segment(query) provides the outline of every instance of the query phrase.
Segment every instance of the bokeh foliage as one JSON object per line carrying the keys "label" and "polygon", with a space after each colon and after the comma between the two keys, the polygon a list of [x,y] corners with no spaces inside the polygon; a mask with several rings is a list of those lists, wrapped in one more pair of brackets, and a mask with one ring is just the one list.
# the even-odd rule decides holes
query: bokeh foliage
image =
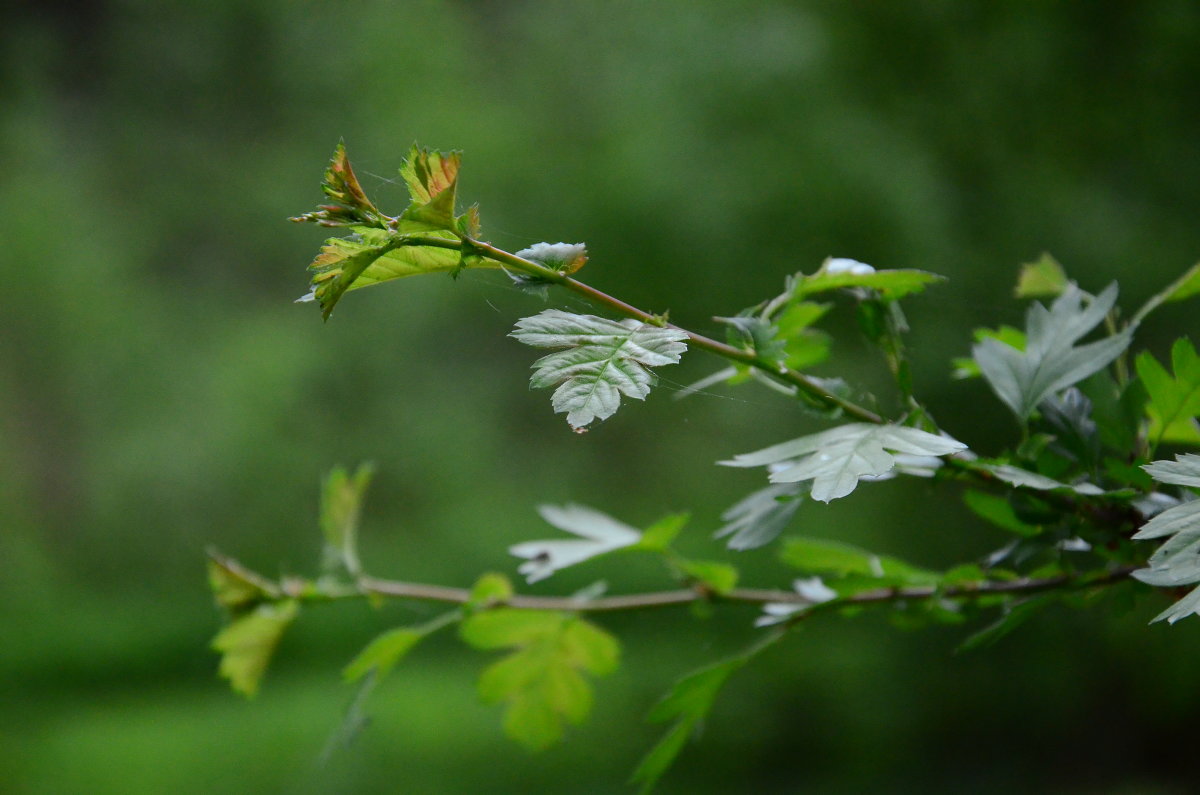
{"label": "bokeh foliage", "polygon": [[[336,672],[380,628],[432,617],[417,606],[306,615],[287,638],[255,704],[241,703],[218,680],[207,642],[219,622],[203,580],[203,547],[213,542],[263,571],[309,570],[320,554],[317,481],[334,463],[377,462],[362,538],[364,566],[379,573],[465,586],[480,571],[513,565],[502,550],[535,526],[534,502],[579,500],[640,522],[683,508],[694,513],[684,542],[703,557],[723,511],[758,483],[718,473],[710,462],[814,428],[773,399],[653,396],[581,440],[525,389],[529,352],[505,337],[515,318],[543,307],[496,275],[433,278],[352,294],[329,325],[293,304],[319,234],[282,221],[314,204],[314,169],[340,137],[353,144],[359,179],[373,199],[403,195],[393,168],[414,140],[467,151],[471,166],[458,194],[487,208],[487,234],[511,250],[542,240],[587,240],[590,282],[711,334],[724,331],[712,320],[777,292],[784,276],[834,255],[948,275],[949,281],[912,302],[914,377],[944,426],[985,452],[1013,431],[999,403],[996,428],[967,422],[990,397],[981,383],[951,383],[946,361],[969,350],[969,328],[1017,322],[1021,308],[1007,297],[1017,265],[1048,249],[1090,290],[1120,279],[1124,304],[1135,306],[1200,257],[1200,108],[1192,97],[1200,69],[1200,13],[1184,2],[1069,4],[636,3],[442,2],[329,4],[268,2],[171,5],[119,0],[10,9],[0,21],[0,261],[9,295],[0,325],[0,592],[4,599],[0,771],[10,792],[395,791],[530,791],[611,791],[662,728],[631,724],[677,675],[735,649],[753,613],[671,624],[653,613],[603,622],[626,641],[622,672],[598,682],[594,719],[547,756],[511,748],[469,684],[480,663],[435,637],[412,653],[371,699],[372,724],[353,746],[316,761],[352,695]],[[1186,791],[1199,692],[1190,661],[1200,645],[1191,627],[1146,628],[1160,604],[1140,604],[1124,618],[1050,610],[986,653],[950,657],[961,632],[902,634],[876,620],[804,629],[723,693],[701,749],[686,752],[668,784],[682,791],[1009,791]],[[1001,543],[956,504],[928,516],[929,494],[889,482],[847,506],[806,513],[804,534],[845,540],[935,567]],[[1194,308],[1166,308],[1139,335],[1165,362],[1170,338],[1194,328]],[[855,328],[835,335],[833,361],[866,378]],[[787,582],[768,554],[746,553],[744,577]],[[665,377],[684,383],[713,369],[698,356]],[[632,565],[613,589],[634,588],[648,576]],[[586,570],[555,585],[588,584]]]}

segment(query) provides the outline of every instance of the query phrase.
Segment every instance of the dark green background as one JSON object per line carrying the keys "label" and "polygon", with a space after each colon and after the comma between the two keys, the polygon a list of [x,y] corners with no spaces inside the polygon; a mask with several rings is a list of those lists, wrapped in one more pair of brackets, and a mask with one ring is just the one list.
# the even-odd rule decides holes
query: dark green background
{"label": "dark green background", "polygon": [[[368,732],[322,767],[316,759],[351,695],[337,671],[377,630],[433,615],[423,604],[308,610],[285,640],[257,701],[247,704],[219,682],[207,644],[220,622],[204,583],[203,551],[210,543],[270,574],[316,570],[316,483],[331,464],[375,460],[380,468],[365,515],[364,559],[376,574],[465,586],[482,570],[514,571],[505,546],[554,533],[533,512],[539,502],[579,501],[641,525],[673,510],[693,510],[685,550],[712,558],[719,512],[761,483],[761,473],[717,470],[711,462],[820,427],[785,402],[754,387],[674,402],[669,391],[720,366],[698,353],[663,373],[665,387],[584,436],[575,436],[525,382],[533,353],[505,337],[514,320],[544,306],[493,275],[415,279],[349,295],[326,326],[313,306],[294,306],[321,232],[283,221],[317,203],[320,169],[342,137],[370,194],[395,213],[404,201],[395,170],[411,142],[466,151],[460,196],[481,203],[486,237],[511,251],[540,240],[588,242],[587,281],[702,332],[719,333],[712,320],[776,292],[785,276],[834,255],[946,274],[950,281],[909,303],[917,383],[947,430],[985,453],[999,450],[1016,432],[1008,412],[980,384],[950,381],[948,358],[966,352],[971,326],[1020,321],[1010,290],[1018,264],[1050,249],[1087,290],[1119,278],[1129,309],[1200,258],[1200,14],[1190,2],[1027,3],[257,2],[20,3],[0,16],[0,591],[0,791],[19,793],[615,792],[660,731],[640,718],[674,677],[750,641],[752,611],[724,610],[706,622],[669,610],[602,621],[626,642],[622,671],[599,683],[594,718],[554,751],[532,756],[502,738],[499,711],[475,703],[472,679],[486,660],[445,636],[419,648],[375,695]],[[1128,612],[1050,610],[991,651],[952,657],[964,627],[898,632],[879,616],[813,623],[729,683],[703,736],[665,781],[663,792],[1186,792],[1194,790],[1200,622],[1146,627],[1163,602],[1152,596]],[[850,501],[803,508],[795,527],[938,567],[975,558],[1007,541],[925,482],[869,484]],[[561,594],[606,575],[614,592],[660,585],[658,569],[635,562],[613,571],[601,563],[553,578],[537,590]],[[887,390],[851,323],[836,321],[835,363],[820,370]],[[1139,336],[1161,358],[1172,336],[1195,331],[1195,306],[1168,307]],[[786,585],[789,576],[767,550],[739,556],[749,584]]]}

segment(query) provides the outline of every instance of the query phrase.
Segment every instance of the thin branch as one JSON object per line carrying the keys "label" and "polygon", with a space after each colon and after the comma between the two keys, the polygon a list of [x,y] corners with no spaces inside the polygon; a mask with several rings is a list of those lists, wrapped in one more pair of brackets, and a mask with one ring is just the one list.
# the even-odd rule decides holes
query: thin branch
{"label": "thin branch", "polygon": [[[517,595],[490,605],[529,610],[553,610],[577,612],[612,612],[638,610],[681,605],[704,601],[761,605],[769,603],[811,604],[810,600],[791,590],[737,588],[722,594],[703,587],[697,588],[639,593],[587,599],[572,597]],[[1078,577],[1063,575],[1051,577],[965,583],[949,587],[940,587],[936,585],[873,589],[813,606],[823,611],[847,606],[919,601],[935,598],[974,599],[989,596],[1033,593],[1060,589],[1073,590],[1108,586],[1124,580],[1139,566],[1124,566],[1095,575]],[[382,579],[364,576],[358,579],[357,585],[336,590],[315,588],[311,582],[300,580],[286,580],[279,585],[280,591],[291,598],[325,601],[378,596],[465,605],[471,602],[471,592],[466,589]],[[233,562],[222,557],[222,562]]]}

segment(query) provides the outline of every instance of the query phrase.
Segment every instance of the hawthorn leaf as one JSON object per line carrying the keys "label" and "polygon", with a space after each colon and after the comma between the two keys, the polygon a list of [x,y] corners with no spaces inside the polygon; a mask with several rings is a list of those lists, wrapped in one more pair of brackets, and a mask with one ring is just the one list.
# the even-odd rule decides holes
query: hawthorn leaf
{"label": "hawthorn leaf", "polygon": [[975,490],[967,490],[963,495],[963,499],[970,511],[993,524],[1027,539],[1042,533],[1041,527],[1024,522],[1017,515],[1009,499]]}
{"label": "hawthorn leaf", "polygon": [[285,630],[298,614],[299,607],[295,599],[261,604],[252,611],[236,619],[219,632],[212,642],[212,648],[222,654],[219,666],[219,674],[229,680],[232,689],[248,697],[255,695],[273,654]]}
{"label": "hawthorn leaf", "polygon": [[861,478],[885,475],[898,463],[889,451],[924,456],[941,456],[963,451],[967,446],[947,436],[939,436],[914,428],[889,424],[852,423],[739,456],[719,464],[738,467],[781,465],[772,469],[769,479],[772,483],[790,483],[812,480],[811,497],[825,503],[852,493]]}
{"label": "hawthorn leaf", "polygon": [[1043,253],[1037,261],[1022,265],[1015,291],[1016,298],[1042,298],[1059,296],[1067,287],[1069,282],[1065,272],[1055,258],[1048,253]]}
{"label": "hawthorn leaf", "polygon": [[730,537],[727,545],[730,549],[743,550],[761,547],[773,541],[785,528],[801,504],[803,488],[800,484],[784,483],[770,485],[751,494],[725,511],[721,517],[725,523],[715,534],[716,538]]}
{"label": "hawthorn leaf", "polygon": [[463,622],[460,633],[465,642],[480,649],[514,648],[514,652],[492,664],[481,674],[478,684],[479,697],[487,704],[506,704],[504,727],[509,736],[531,750],[541,750],[561,739],[567,724],[581,723],[590,711],[593,699],[591,687],[584,675],[603,676],[616,669],[619,658],[619,644],[613,636],[581,618],[567,614],[499,608],[474,614]]}
{"label": "hawthorn leaf", "polygon": [[878,291],[884,299],[893,300],[905,295],[922,291],[929,285],[941,281],[946,278],[930,272],[913,269],[879,270],[867,264],[848,258],[827,258],[817,272],[811,275],[797,274],[789,280],[789,289],[795,298],[802,298],[818,293],[839,289],[857,287],[868,288]]}
{"label": "hawthorn leaf", "polygon": [[615,321],[589,315],[581,315],[550,309],[519,321],[510,336],[533,347],[563,348],[534,362],[531,386],[537,388],[559,385],[551,398],[555,413],[567,413],[567,423],[577,431],[594,421],[606,419],[618,409],[621,395],[641,400],[647,396],[654,382],[650,367],[677,363],[686,348],[687,333],[677,329],[653,326],[631,319]]}
{"label": "hawthorn leaf", "polygon": [[[1148,559],[1146,568],[1135,571],[1132,576],[1142,582],[1158,587],[1173,588],[1200,583],[1200,500],[1189,500],[1154,515],[1132,538],[1138,540],[1169,537]],[[1177,455],[1175,461],[1157,461],[1142,467],[1158,482],[1195,488],[1200,486],[1200,454]],[[1192,614],[1200,614],[1200,586],[1153,619],[1152,623],[1166,619],[1171,624]]]}
{"label": "hawthorn leaf", "polygon": [[460,151],[446,153],[425,149],[414,144],[407,159],[400,169],[400,174],[407,185],[412,202],[400,217],[399,229],[403,232],[434,231],[458,231],[455,216],[456,189],[461,157]]}
{"label": "hawthorn leaf", "polygon": [[1172,376],[1149,352],[1142,352],[1135,361],[1137,372],[1149,397],[1147,412],[1151,420],[1148,436],[1157,444],[1163,441],[1181,443],[1200,443],[1200,430],[1195,419],[1200,415],[1200,358],[1188,338],[1177,339],[1172,348]]}
{"label": "hawthorn leaf", "polygon": [[371,673],[375,674],[375,682],[381,681],[397,663],[401,661],[416,644],[432,633],[459,620],[461,613],[455,609],[419,626],[402,626],[383,632],[371,641],[343,670],[343,679],[348,682],[358,681]]}
{"label": "hawthorn leaf", "polygon": [[638,549],[650,551],[663,551],[669,548],[676,537],[690,519],[690,515],[686,513],[679,513],[666,516],[644,530],[637,545]]}
{"label": "hawthorn leaf", "polygon": [[1113,283],[1084,307],[1084,293],[1072,282],[1048,308],[1036,303],[1029,308],[1026,321],[1026,346],[1022,351],[993,338],[983,339],[972,348],[972,354],[981,372],[999,398],[1024,422],[1043,400],[1104,368],[1127,348],[1131,340],[1134,326],[1101,340],[1079,346],[1074,344],[1100,323],[1116,301],[1117,285]]}
{"label": "hawthorn leaf", "polygon": [[1001,616],[992,623],[968,637],[955,648],[955,653],[963,653],[989,647],[1013,631],[1037,613],[1059,600],[1058,594],[1042,594],[1018,602],[1005,604]]}
{"label": "hawthorn leaf", "polygon": [[740,573],[734,566],[720,562],[701,560],[680,560],[678,564],[683,573],[707,587],[717,594],[726,594],[733,590],[736,585]]}
{"label": "hawthorn leaf", "polygon": [[516,252],[516,256],[533,261],[565,275],[573,274],[586,264],[588,258],[585,245],[581,243],[576,244],[560,243],[553,244],[542,242]]}
{"label": "hawthorn leaf", "polygon": [[642,540],[642,534],[637,530],[601,512],[579,505],[570,504],[560,507],[544,505],[537,508],[543,519],[555,527],[578,536],[576,540],[547,540],[526,542],[509,547],[509,553],[526,561],[518,566],[518,572],[525,575],[528,583],[535,583],[562,569],[618,549],[634,546]]}
{"label": "hawthorn leaf", "polygon": [[[310,293],[297,300],[301,302],[318,301],[326,320],[338,301],[345,292],[408,276],[442,272],[453,273],[464,267],[459,249],[427,244],[430,240],[439,239],[450,241],[449,235],[430,234],[416,237],[364,227],[354,227],[355,234],[349,238],[330,238],[308,268],[313,271]],[[476,257],[465,267],[494,269],[500,267],[500,263],[489,258]]]}
{"label": "hawthorn leaf", "polygon": [[256,573],[246,569],[234,560],[225,557],[214,550],[210,550],[208,564],[209,583],[217,604],[229,611],[236,617],[264,602],[278,599],[281,595],[277,586]]}
{"label": "hawthorn leaf", "polygon": [[[1025,332],[1008,325],[1003,325],[995,329],[976,328],[972,335],[976,344],[988,338],[994,338],[1020,351],[1024,351],[1026,342]],[[964,379],[981,377],[982,373],[976,360],[970,357],[954,357],[951,363],[955,366],[951,376],[956,379]]]}

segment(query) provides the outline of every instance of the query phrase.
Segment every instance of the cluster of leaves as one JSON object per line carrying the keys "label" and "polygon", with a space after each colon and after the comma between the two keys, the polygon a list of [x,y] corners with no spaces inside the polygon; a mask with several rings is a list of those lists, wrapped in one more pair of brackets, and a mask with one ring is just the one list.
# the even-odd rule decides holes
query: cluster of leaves
{"label": "cluster of leaves", "polygon": [[[787,537],[779,545],[779,558],[797,573],[789,588],[744,588],[731,562],[687,559],[672,546],[689,517],[675,514],[641,530],[583,505],[542,506],[545,521],[573,537],[524,542],[509,548],[529,584],[604,556],[633,553],[657,556],[675,590],[609,597],[598,587],[566,597],[522,597],[502,574],[484,574],[470,591],[367,577],[357,552],[359,508],[371,470],[333,471],[323,486],[320,522],[327,548],[320,577],[269,580],[213,552],[209,580],[230,621],[213,642],[232,688],[253,696],[281,636],[305,604],[346,599],[400,597],[449,603],[452,609],[424,625],[395,627],[371,641],[343,672],[367,693],[424,637],[450,625],[475,650],[508,652],[484,670],[478,684],[481,700],[503,706],[505,732],[531,749],[545,748],[587,716],[593,700],[592,681],[619,665],[619,641],[584,615],[673,604],[739,603],[756,605],[758,634],[745,651],[681,678],[648,717],[671,725],[634,773],[634,781],[650,790],[701,724],[725,682],[800,621],[826,614],[850,616],[872,606],[887,610],[898,626],[964,622],[989,611],[995,619],[963,642],[962,649],[982,648],[1052,603],[1084,604],[1113,587],[1157,588],[1178,599],[1155,619],[1175,622],[1200,611],[1200,586],[1183,596],[1178,589],[1200,583],[1200,455],[1180,453],[1174,461],[1153,459],[1159,445],[1200,445],[1200,356],[1186,337],[1173,344],[1169,370],[1149,352],[1128,353],[1137,330],[1156,307],[1200,294],[1199,264],[1126,318],[1117,307],[1117,284],[1089,295],[1048,255],[1021,268],[1015,295],[1031,302],[1023,328],[976,329],[970,356],[954,360],[956,377],[983,379],[1020,428],[1020,442],[1002,455],[983,457],[939,427],[915,394],[903,337],[908,325],[900,301],[942,280],[920,270],[883,270],[846,258],[829,258],[814,273],[789,276],[780,295],[719,320],[728,329],[724,343],[695,334],[580,283],[573,276],[588,260],[583,244],[541,243],[513,254],[482,241],[477,210],[455,214],[460,156],[414,148],[401,171],[412,201],[398,216],[386,216],[365,196],[340,145],[322,183],[331,203],[294,219],[350,229],[350,237],[329,239],[312,265],[312,293],[326,317],[346,291],[420,273],[500,267],[521,287],[543,292],[557,284],[625,317],[618,320],[551,309],[518,321],[510,337],[534,347],[554,350],[533,363],[532,387],[556,387],[550,402],[576,432],[614,415],[623,397],[645,400],[655,383],[653,368],[675,363],[698,347],[730,362],[682,394],[719,384],[763,384],[794,399],[803,413],[832,426],[718,463],[767,469],[768,484],[726,510],[715,533],[732,551],[760,547],[779,539],[805,504],[845,498],[865,482],[901,476],[931,478],[958,488],[968,509],[1009,536],[1004,546],[946,571],[930,571],[828,539]],[[838,304],[848,301],[868,344],[880,351],[895,384],[898,413],[887,418],[866,407],[879,401],[836,378],[817,377],[808,371],[830,357],[830,336],[818,326]],[[1155,552],[1143,542],[1165,539]]]}

